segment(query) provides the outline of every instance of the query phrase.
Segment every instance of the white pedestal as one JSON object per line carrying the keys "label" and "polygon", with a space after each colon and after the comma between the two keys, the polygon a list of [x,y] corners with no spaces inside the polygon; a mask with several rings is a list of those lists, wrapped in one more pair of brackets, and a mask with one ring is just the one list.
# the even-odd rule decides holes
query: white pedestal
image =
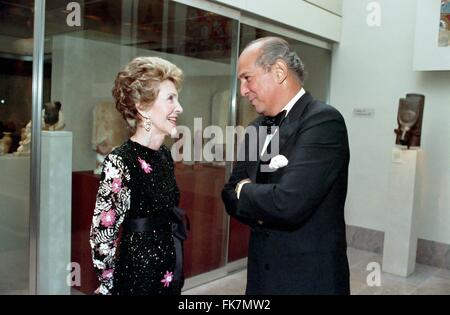
{"label": "white pedestal", "polygon": [[29,196],[30,158],[25,156],[15,156],[11,154],[0,156],[0,225],[0,252],[21,249],[28,251],[29,233]]}
{"label": "white pedestal", "polygon": [[66,280],[70,272],[66,269],[71,260],[71,213],[72,157],[72,133],[64,131],[42,131],[41,177],[41,201],[38,254],[38,294],[70,294],[71,289]]}
{"label": "white pedestal", "polygon": [[418,174],[418,166],[422,157],[422,149],[410,150],[395,148],[392,151],[392,159],[389,188],[387,225],[385,233],[383,257],[382,269],[386,272],[406,277],[413,273],[415,268],[417,241],[417,215],[419,204],[419,195],[418,183],[420,182]]}
{"label": "white pedestal", "polygon": [[24,292],[28,289],[29,251],[29,198],[30,158],[25,156],[15,156],[12,154],[0,155],[0,294],[10,294],[15,291],[18,292]]}

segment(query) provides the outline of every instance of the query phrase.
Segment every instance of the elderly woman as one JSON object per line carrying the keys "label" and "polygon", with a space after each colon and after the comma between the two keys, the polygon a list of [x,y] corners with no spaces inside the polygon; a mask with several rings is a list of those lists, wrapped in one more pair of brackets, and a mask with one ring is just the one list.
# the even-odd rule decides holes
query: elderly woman
{"label": "elderly woman", "polygon": [[[180,266],[181,251],[177,249],[172,234],[172,227],[175,217],[173,209],[179,204],[179,192],[175,181],[173,161],[170,152],[162,143],[167,135],[175,135],[177,117],[183,112],[178,100],[178,96],[183,74],[177,66],[163,59],[154,57],[137,57],[118,73],[113,90],[116,108],[130,125],[134,133],[130,139],[107,155],[104,161],[99,190],[97,196],[90,236],[94,265],[101,284],[94,293],[119,295],[142,294],[180,294],[184,282]],[[119,228],[123,226],[119,246],[118,241]]]}

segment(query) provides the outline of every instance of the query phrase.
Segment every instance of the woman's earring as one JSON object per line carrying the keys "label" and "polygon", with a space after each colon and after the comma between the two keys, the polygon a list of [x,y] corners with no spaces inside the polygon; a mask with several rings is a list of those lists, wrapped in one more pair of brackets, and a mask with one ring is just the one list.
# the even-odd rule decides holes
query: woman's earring
{"label": "woman's earring", "polygon": [[144,115],[145,122],[144,120],[144,129],[148,132],[150,131],[152,126],[152,122],[150,118],[149,117],[145,117]]}

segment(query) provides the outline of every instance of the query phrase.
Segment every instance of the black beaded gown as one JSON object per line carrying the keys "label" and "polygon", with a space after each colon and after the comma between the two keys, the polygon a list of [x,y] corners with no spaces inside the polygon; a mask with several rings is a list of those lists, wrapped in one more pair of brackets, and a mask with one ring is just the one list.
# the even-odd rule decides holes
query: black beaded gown
{"label": "black beaded gown", "polygon": [[[100,185],[97,196],[90,236],[94,267],[100,280],[99,294],[130,295],[155,294],[161,295],[172,294],[180,294],[184,279],[174,279],[174,272],[176,261],[176,252],[172,236],[173,208],[179,204],[179,193],[174,174],[173,161],[169,150],[163,145],[156,151],[129,140],[111,152],[104,160]],[[149,218],[152,222],[152,230],[141,232],[130,232],[120,228],[124,220],[134,219]],[[120,242],[117,240],[121,229]]]}

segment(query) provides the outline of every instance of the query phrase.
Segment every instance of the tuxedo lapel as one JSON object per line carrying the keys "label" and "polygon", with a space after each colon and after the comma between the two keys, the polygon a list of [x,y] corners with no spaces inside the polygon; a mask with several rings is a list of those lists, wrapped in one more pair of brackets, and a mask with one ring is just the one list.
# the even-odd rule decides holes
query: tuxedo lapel
{"label": "tuxedo lapel", "polygon": [[[281,125],[278,131],[279,135],[279,152],[281,150],[288,140],[294,133],[297,129],[299,125],[300,119],[307,105],[314,100],[309,92],[305,92],[305,93],[294,105],[291,110],[286,117],[284,121]],[[260,141],[260,129],[263,119],[261,116],[255,124],[257,127],[257,142],[258,146],[257,159],[258,160],[249,162],[247,169],[248,175],[252,182],[256,182],[257,175],[259,170],[261,159],[261,152],[264,141]]]}
{"label": "tuxedo lapel", "polygon": [[280,152],[288,140],[294,133],[297,129],[300,122],[300,118],[305,110],[308,104],[312,102],[313,98],[309,92],[305,92],[305,93],[294,105],[291,110],[286,117],[285,120],[280,127],[279,132],[279,146]]}

